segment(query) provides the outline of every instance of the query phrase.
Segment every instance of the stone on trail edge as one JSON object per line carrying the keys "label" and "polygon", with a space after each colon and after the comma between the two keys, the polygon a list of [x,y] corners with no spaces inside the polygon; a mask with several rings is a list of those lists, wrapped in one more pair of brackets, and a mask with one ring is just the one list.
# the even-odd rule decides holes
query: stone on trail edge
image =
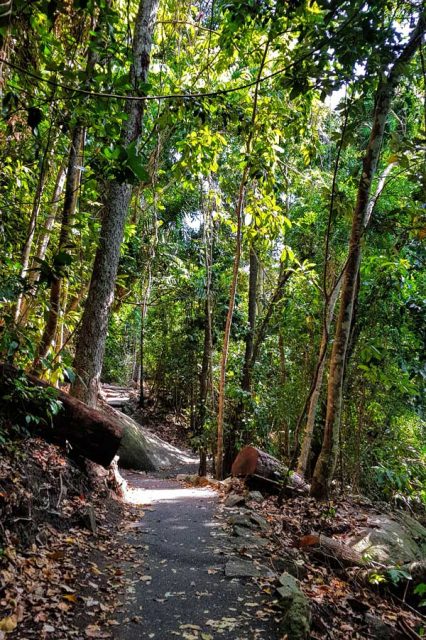
{"label": "stone on trail edge", "polygon": [[289,639],[294,640],[305,640],[308,636],[310,628],[311,614],[308,600],[299,588],[297,580],[291,575],[287,573],[283,573],[279,578],[280,586],[277,591],[280,596],[285,612],[281,625],[282,632],[287,634]]}
{"label": "stone on trail edge", "polygon": [[230,578],[239,577],[258,577],[273,578],[275,575],[269,568],[264,565],[254,563],[250,561],[241,559],[242,560],[229,560],[225,567],[225,575]]}
{"label": "stone on trail edge", "polygon": [[228,508],[234,508],[234,507],[239,505],[243,505],[246,501],[244,496],[239,494],[232,493],[227,496],[227,497],[224,503],[224,506]]}
{"label": "stone on trail edge", "polygon": [[401,565],[426,558],[426,528],[409,515],[403,512],[397,512],[391,516],[384,514],[374,514],[369,516],[366,527],[361,530],[356,537],[349,538],[348,543],[352,548],[362,554],[368,554],[370,559],[387,565]]}

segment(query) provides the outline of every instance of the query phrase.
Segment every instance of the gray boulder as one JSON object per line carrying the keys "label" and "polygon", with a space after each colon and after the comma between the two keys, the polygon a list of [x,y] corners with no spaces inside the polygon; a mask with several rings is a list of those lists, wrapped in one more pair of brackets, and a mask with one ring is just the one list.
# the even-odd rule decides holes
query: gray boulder
{"label": "gray boulder", "polygon": [[426,529],[418,522],[410,516],[402,512],[391,515],[383,514],[374,514],[369,516],[367,526],[355,537],[349,540],[349,545],[356,551],[362,554],[366,559],[376,561],[391,566],[407,564],[417,560],[422,560],[426,555]]}

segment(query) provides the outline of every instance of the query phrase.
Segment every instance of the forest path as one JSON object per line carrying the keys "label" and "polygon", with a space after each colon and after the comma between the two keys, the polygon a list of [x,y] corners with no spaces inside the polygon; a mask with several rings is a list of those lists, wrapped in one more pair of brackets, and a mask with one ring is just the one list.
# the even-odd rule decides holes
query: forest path
{"label": "forest path", "polygon": [[230,537],[224,529],[218,503],[218,494],[209,488],[187,488],[177,481],[127,472],[125,476],[129,484],[130,502],[147,506],[142,519],[134,524],[123,540],[140,551],[141,566],[128,562],[123,567],[129,580],[120,625],[114,633],[115,640],[137,640],[141,639],[170,640],[177,638],[188,640],[275,640],[281,637],[271,606],[271,598],[250,578],[226,578],[223,569],[231,554],[238,559],[232,548]]}

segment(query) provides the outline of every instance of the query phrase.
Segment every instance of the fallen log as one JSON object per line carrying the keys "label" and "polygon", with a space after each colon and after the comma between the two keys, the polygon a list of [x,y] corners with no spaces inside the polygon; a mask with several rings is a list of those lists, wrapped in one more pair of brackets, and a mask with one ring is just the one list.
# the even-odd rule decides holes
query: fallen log
{"label": "fallen log", "polygon": [[287,483],[290,489],[304,494],[309,492],[309,486],[301,476],[290,470],[280,461],[269,454],[253,446],[245,446],[238,454],[235,459],[231,469],[232,476],[237,477],[246,477],[252,486],[256,486],[256,482],[276,489],[277,483],[281,488],[283,483]]}
{"label": "fallen log", "polygon": [[[10,407],[5,406],[9,403],[3,399],[3,409],[12,414],[14,410],[13,403],[18,401],[17,390],[13,382],[24,375],[25,384],[30,387],[42,387],[46,389],[51,389],[54,396],[62,405],[58,413],[51,416],[51,424],[39,425],[36,431],[45,439],[58,444],[69,446],[73,455],[81,455],[105,467],[109,466],[117,452],[123,435],[123,427],[118,420],[88,406],[64,392],[54,389],[34,376],[25,374],[10,364],[0,363],[0,393],[3,398],[9,396]],[[36,415],[40,412],[40,403],[36,397],[32,397],[30,393],[25,396],[21,393],[19,397],[19,412],[25,411],[29,414]]]}
{"label": "fallen log", "polygon": [[366,562],[361,553],[353,549],[339,540],[325,536],[321,534],[310,534],[312,535],[303,536],[299,541],[299,546],[302,548],[311,548],[326,557],[332,557],[340,563],[346,566],[362,566],[366,567],[371,566],[368,562]]}

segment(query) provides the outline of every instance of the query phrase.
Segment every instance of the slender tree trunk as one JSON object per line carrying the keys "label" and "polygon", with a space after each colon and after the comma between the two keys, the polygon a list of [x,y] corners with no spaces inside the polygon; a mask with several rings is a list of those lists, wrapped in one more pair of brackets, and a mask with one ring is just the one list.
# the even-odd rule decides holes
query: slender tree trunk
{"label": "slender tree trunk", "polygon": [[369,203],[372,180],[375,174],[380,153],[386,122],[395,88],[407,64],[411,59],[419,46],[425,29],[426,12],[423,12],[416,27],[403,51],[393,65],[387,77],[381,82],[377,91],[373,123],[368,146],[363,161],[363,166],[353,218],[347,263],[343,281],[340,307],[331,357],[329,379],[327,394],[327,409],[322,448],[314,471],[310,494],[317,499],[325,499],[328,495],[336,464],[338,451],[341,402],[346,353],[351,327],[356,285],[361,257],[361,242]]}
{"label": "slender tree trunk", "polygon": [[[280,449],[283,456],[289,461],[290,456],[290,448],[289,425],[287,420],[283,417],[281,417],[280,424]],[[280,328],[278,336],[278,345],[280,369],[280,384],[283,389],[286,382],[287,375],[286,368],[286,362],[284,346],[284,340],[282,331]]]}
{"label": "slender tree trunk", "polygon": [[[113,180],[109,185],[106,199],[98,248],[95,259],[89,292],[83,316],[81,329],[76,347],[74,366],[76,373],[76,380],[72,388],[72,394],[92,405],[96,405],[100,377],[102,368],[109,313],[114,297],[114,290],[125,224],[132,193],[132,185],[124,181]],[[146,82],[149,69],[153,32],[158,8],[159,0],[141,0],[135,23],[133,42],[133,63],[131,73],[131,81],[136,95],[141,93],[140,84]],[[135,101],[129,100],[126,107],[127,117],[122,129],[120,142],[125,148],[133,142],[137,142],[140,136],[144,111],[144,101]]]}
{"label": "slender tree trunk", "polygon": [[[33,204],[28,227],[27,234],[21,253],[21,278],[26,278],[32,249],[36,230],[37,222],[40,210],[42,197],[48,174],[48,167],[49,163],[48,158],[51,151],[52,124],[49,130],[48,138],[42,160]],[[17,301],[14,314],[15,323],[19,324],[23,299],[23,294],[20,294]]]}
{"label": "slender tree trunk", "polygon": [[62,194],[66,176],[66,166],[63,162],[58,172],[50,206],[50,211],[45,223],[40,239],[38,241],[38,247],[36,256],[32,262],[32,267],[28,274],[28,283],[30,290],[33,295],[29,301],[28,297],[22,299],[20,312],[20,316],[18,321],[20,325],[25,325],[32,306],[35,300],[36,286],[40,278],[40,264],[45,258],[48,246],[50,241],[51,233],[59,207],[59,202]]}
{"label": "slender tree trunk", "polygon": [[[73,131],[71,142],[67,172],[64,202],[57,255],[65,252],[69,241],[72,222],[74,217],[77,203],[81,172],[81,156],[83,147],[84,133],[84,128],[80,125],[76,125]],[[45,327],[41,338],[36,357],[33,364],[33,374],[39,373],[42,367],[41,362],[45,358],[54,339],[57,329],[60,307],[62,279],[59,269],[54,275],[52,280],[49,303],[49,311]]]}
{"label": "slender tree trunk", "polygon": [[254,337],[252,353],[250,364],[250,369],[252,370],[258,358],[260,349],[266,337],[266,333],[273,315],[275,308],[282,299],[284,295],[285,287],[293,272],[286,269],[284,263],[281,263],[276,288],[267,306],[266,311],[262,319],[259,323]]}
{"label": "slender tree trunk", "polygon": [[152,276],[151,269],[151,261],[148,267],[148,280],[140,309],[141,317],[140,344],[140,382],[139,405],[143,409],[145,406],[144,386],[145,374],[145,321],[147,313],[149,299],[151,291]]}
{"label": "slender tree trunk", "polygon": [[[233,416],[231,422],[232,426],[232,430],[227,439],[224,458],[223,469],[225,475],[229,473],[234,459],[237,453],[236,442],[238,433],[244,434],[243,423],[244,425],[244,415],[248,410],[248,400],[251,395],[252,383],[254,336],[256,324],[259,264],[257,256],[253,246],[251,244],[249,255],[249,279],[248,302],[248,328],[245,340],[245,351],[241,381],[241,389],[243,393],[233,411]],[[243,437],[244,444],[248,444],[247,439]]]}
{"label": "slender tree trunk", "polygon": [[247,159],[244,167],[240,184],[236,210],[237,231],[236,246],[236,250],[234,259],[232,280],[230,287],[229,303],[224,334],[220,367],[220,372],[218,398],[217,441],[215,475],[217,479],[222,479],[223,475],[223,457],[224,421],[225,384],[229,345],[230,333],[234,308],[241,252],[242,214],[247,180],[249,175],[250,163],[250,158],[252,150],[252,144],[257,113],[259,86],[260,81],[270,43],[268,38],[259,68],[255,88],[250,130],[245,147],[245,152]]}
{"label": "slender tree trunk", "polygon": [[202,362],[199,386],[199,395],[195,426],[195,433],[200,439],[199,453],[200,457],[199,469],[198,472],[200,476],[205,476],[207,471],[207,456],[206,445],[202,440],[203,430],[206,418],[208,393],[211,385],[211,367],[213,347],[212,326],[211,272],[212,264],[212,257],[213,239],[210,203],[205,207],[204,224],[204,256],[206,275],[204,312],[204,338]]}
{"label": "slender tree trunk", "polygon": [[240,185],[236,210],[237,228],[236,245],[233,268],[232,278],[230,288],[229,303],[225,326],[221,358],[218,401],[217,437],[216,468],[215,472],[217,479],[222,479],[223,473],[224,415],[225,393],[225,381],[229,347],[230,333],[235,302],[237,284],[241,253],[241,240],[242,214],[246,185],[249,169],[248,163],[244,170]]}
{"label": "slender tree trunk", "polygon": [[[326,314],[324,319],[322,335],[317,364],[314,377],[308,397],[306,406],[303,411],[302,419],[308,407],[306,424],[303,436],[302,444],[297,467],[297,472],[301,475],[306,475],[309,456],[311,447],[318,404],[321,391],[325,368],[327,351],[329,340],[330,330],[334,317],[334,312],[341,288],[343,272],[336,282],[326,302]],[[390,163],[382,173],[379,179],[374,196],[370,198],[364,222],[364,228],[368,228],[375,205],[383,190],[385,185],[386,179],[396,163]]]}
{"label": "slender tree trunk", "polygon": [[310,453],[318,404],[321,391],[326,361],[326,357],[329,340],[330,329],[334,316],[334,311],[341,288],[342,278],[339,278],[329,298],[326,311],[326,315],[323,326],[322,335],[317,364],[313,381],[308,399],[308,408],[306,424],[303,435],[302,444],[297,466],[297,472],[301,475],[306,475],[308,459]]}
{"label": "slender tree trunk", "polygon": [[256,321],[257,299],[259,264],[257,256],[253,246],[250,247],[249,266],[250,266],[249,277],[248,306],[248,330],[245,342],[245,351],[242,381],[242,390],[247,393],[251,393],[251,384],[253,364],[252,361],[253,357],[254,341]]}
{"label": "slender tree trunk", "polygon": [[[38,241],[38,247],[34,264],[35,266],[45,259],[46,254],[49,244],[52,230],[55,222],[60,200],[64,189],[67,173],[65,158],[59,169],[51,201],[50,203],[51,207],[49,214],[47,218],[40,238]],[[29,281],[32,285],[39,281],[40,272],[35,270],[30,273]]]}

